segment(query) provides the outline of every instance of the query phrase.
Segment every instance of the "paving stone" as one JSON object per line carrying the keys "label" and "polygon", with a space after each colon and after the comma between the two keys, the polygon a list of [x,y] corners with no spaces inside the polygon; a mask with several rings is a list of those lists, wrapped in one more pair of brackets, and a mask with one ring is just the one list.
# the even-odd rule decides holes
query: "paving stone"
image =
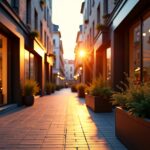
{"label": "paving stone", "polygon": [[115,135],[114,112],[110,113],[94,113],[86,107],[84,99],[79,99],[76,93],[71,93],[69,88],[64,90],[60,91],[48,96],[44,96],[36,99],[34,106],[30,107],[23,107],[18,109],[18,112],[15,108],[15,111],[7,114],[3,113],[0,117],[0,122],[1,126],[0,131],[0,149],[7,150],[102,150],[127,150],[118,140]]}

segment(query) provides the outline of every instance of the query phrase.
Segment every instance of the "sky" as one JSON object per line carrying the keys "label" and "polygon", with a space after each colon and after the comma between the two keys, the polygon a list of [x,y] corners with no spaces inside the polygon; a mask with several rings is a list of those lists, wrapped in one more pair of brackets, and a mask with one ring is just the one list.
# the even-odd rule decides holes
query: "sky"
{"label": "sky", "polygon": [[81,6],[83,0],[53,0],[52,3],[52,19],[53,23],[59,25],[59,30],[61,33],[61,39],[63,43],[64,54],[64,58],[67,59],[74,59],[74,50],[76,43],[76,39],[77,33],[79,30],[79,25],[82,24],[82,17],[83,19],[81,12],[80,14]]}

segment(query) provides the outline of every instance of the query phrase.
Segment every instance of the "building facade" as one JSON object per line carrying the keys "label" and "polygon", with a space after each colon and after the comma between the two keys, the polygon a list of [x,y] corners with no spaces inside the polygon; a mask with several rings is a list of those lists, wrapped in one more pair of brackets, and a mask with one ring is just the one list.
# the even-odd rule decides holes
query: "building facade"
{"label": "building facade", "polygon": [[53,82],[57,85],[64,85],[64,78],[65,80],[64,75],[65,77],[64,68],[64,60],[63,55],[64,51],[63,50],[63,46],[61,38],[61,32],[59,30],[59,26],[54,24],[53,25],[53,52],[55,56],[55,58],[53,70],[53,77],[54,75],[53,80],[54,80]]}
{"label": "building facade", "polygon": [[98,1],[90,0],[85,0],[82,5],[81,9],[84,17],[83,21],[84,31],[84,46],[87,48],[88,52],[91,51],[90,56],[93,60],[93,68],[91,67],[93,74],[93,79],[101,74],[104,79],[109,81],[110,85],[115,89],[117,84],[125,78],[124,72],[130,76],[136,78],[137,82],[142,81],[149,81],[150,74],[149,71],[150,64],[149,59],[150,44],[149,39],[150,33],[149,28],[150,30],[150,1],[146,0],[145,1],[135,0],[134,1],[130,0],[96,0]]}
{"label": "building facade", "polygon": [[66,59],[64,60],[65,72],[65,78],[66,82],[70,84],[74,82],[74,60],[70,60]]}
{"label": "building facade", "polygon": [[83,81],[85,78],[84,79],[84,74],[81,74],[82,72],[85,73],[85,71],[82,71],[81,68],[83,69],[86,67],[83,67],[85,63],[83,62],[85,62],[84,58],[85,60],[84,56],[81,56],[80,53],[85,50],[84,45],[84,38],[83,29],[83,25],[80,25],[79,28],[79,30],[77,34],[76,40],[76,44],[74,52],[75,54],[75,62],[74,60],[75,69],[74,73],[75,81],[76,79],[78,83],[79,81],[80,83],[81,77]]}
{"label": "building facade", "polygon": [[52,7],[51,0],[45,0],[44,4],[39,0],[35,1],[31,0],[23,0],[25,1],[17,0],[1,0],[0,3],[0,86],[1,92],[0,90],[1,96],[0,105],[12,103],[21,103],[21,94],[22,96],[21,87],[23,86],[26,79],[31,79],[36,80],[40,87],[40,95],[44,95],[44,90],[45,82],[51,79],[50,74],[51,76],[51,68],[53,64],[53,61],[51,57],[52,49],[52,36],[51,31],[52,23],[51,25]]}

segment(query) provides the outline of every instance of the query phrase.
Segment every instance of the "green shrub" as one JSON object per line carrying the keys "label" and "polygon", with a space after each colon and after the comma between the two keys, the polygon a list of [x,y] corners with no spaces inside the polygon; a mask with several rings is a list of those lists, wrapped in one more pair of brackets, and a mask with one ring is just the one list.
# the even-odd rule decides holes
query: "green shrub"
{"label": "green shrub", "polygon": [[50,82],[46,82],[45,86],[45,90],[47,94],[50,94],[52,92],[53,84]]}
{"label": "green shrub", "polygon": [[78,83],[76,87],[78,91],[83,90],[85,90],[86,86],[85,84],[81,83],[79,83],[79,85]]}
{"label": "green shrub", "polygon": [[78,85],[74,84],[72,85],[71,86],[71,91],[73,92],[77,92],[77,86]]}
{"label": "green shrub", "polygon": [[39,91],[39,87],[36,81],[32,80],[26,80],[24,86],[24,94],[25,96],[29,96],[36,95]]}
{"label": "green shrub", "polygon": [[77,85],[78,97],[84,98],[85,97],[85,93],[86,85],[82,83],[78,84]]}
{"label": "green shrub", "polygon": [[112,95],[112,91],[110,87],[108,85],[107,87],[107,82],[103,80],[103,79],[101,76],[99,77],[92,81],[92,82],[87,88],[87,93],[94,96],[98,96],[109,97]]}
{"label": "green shrub", "polygon": [[121,91],[122,92],[117,92],[112,96],[113,100],[112,103],[116,105],[119,105],[124,108],[128,110],[131,114],[135,116],[142,117],[150,118],[150,83],[136,84],[133,79],[129,78],[127,78],[128,84],[126,84],[122,82],[120,83],[125,87],[123,88],[119,86],[119,88]]}

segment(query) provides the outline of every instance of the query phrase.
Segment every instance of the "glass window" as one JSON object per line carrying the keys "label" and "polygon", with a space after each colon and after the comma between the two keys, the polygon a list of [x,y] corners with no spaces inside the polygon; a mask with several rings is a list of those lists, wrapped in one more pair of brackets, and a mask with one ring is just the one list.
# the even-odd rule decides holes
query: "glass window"
{"label": "glass window", "polygon": [[106,52],[107,62],[107,81],[109,82],[111,79],[111,48],[107,48]]}
{"label": "glass window", "polygon": [[26,49],[25,52],[25,79],[29,79],[29,53]]}
{"label": "glass window", "polygon": [[16,13],[19,13],[19,0],[12,0],[11,3],[12,8],[14,9]]}
{"label": "glass window", "polygon": [[150,81],[150,12],[149,15],[144,19],[143,24],[143,34],[142,32],[143,38],[143,80],[146,81]]}
{"label": "glass window", "polygon": [[72,65],[70,68],[70,71],[72,71]]}
{"label": "glass window", "polygon": [[40,24],[40,39],[42,43],[43,37],[43,25],[41,21]]}
{"label": "glass window", "polygon": [[38,28],[38,14],[35,8],[34,13],[34,27],[36,31]]}
{"label": "glass window", "polygon": [[31,79],[35,80],[36,77],[35,76],[36,69],[35,66],[35,59],[34,55],[30,53],[26,50],[25,51],[25,79]]}
{"label": "glass window", "polygon": [[30,79],[36,80],[35,79],[35,66],[34,55],[30,53]]}
{"label": "glass window", "polygon": [[141,80],[144,81],[150,81],[150,13],[149,13],[131,27],[130,30],[130,66],[130,76],[134,76],[136,79],[136,81],[140,82]]}
{"label": "glass window", "polygon": [[140,23],[137,23],[133,26],[132,27],[130,31],[130,42],[131,40],[130,49],[130,76],[135,77],[137,81],[140,81],[140,77],[141,79],[140,74],[141,74],[140,72],[141,68],[140,70],[141,66],[141,49],[140,44],[141,46],[141,42],[140,35],[141,37],[140,27]]}
{"label": "glass window", "polygon": [[100,24],[100,3],[97,8],[97,24]]}

